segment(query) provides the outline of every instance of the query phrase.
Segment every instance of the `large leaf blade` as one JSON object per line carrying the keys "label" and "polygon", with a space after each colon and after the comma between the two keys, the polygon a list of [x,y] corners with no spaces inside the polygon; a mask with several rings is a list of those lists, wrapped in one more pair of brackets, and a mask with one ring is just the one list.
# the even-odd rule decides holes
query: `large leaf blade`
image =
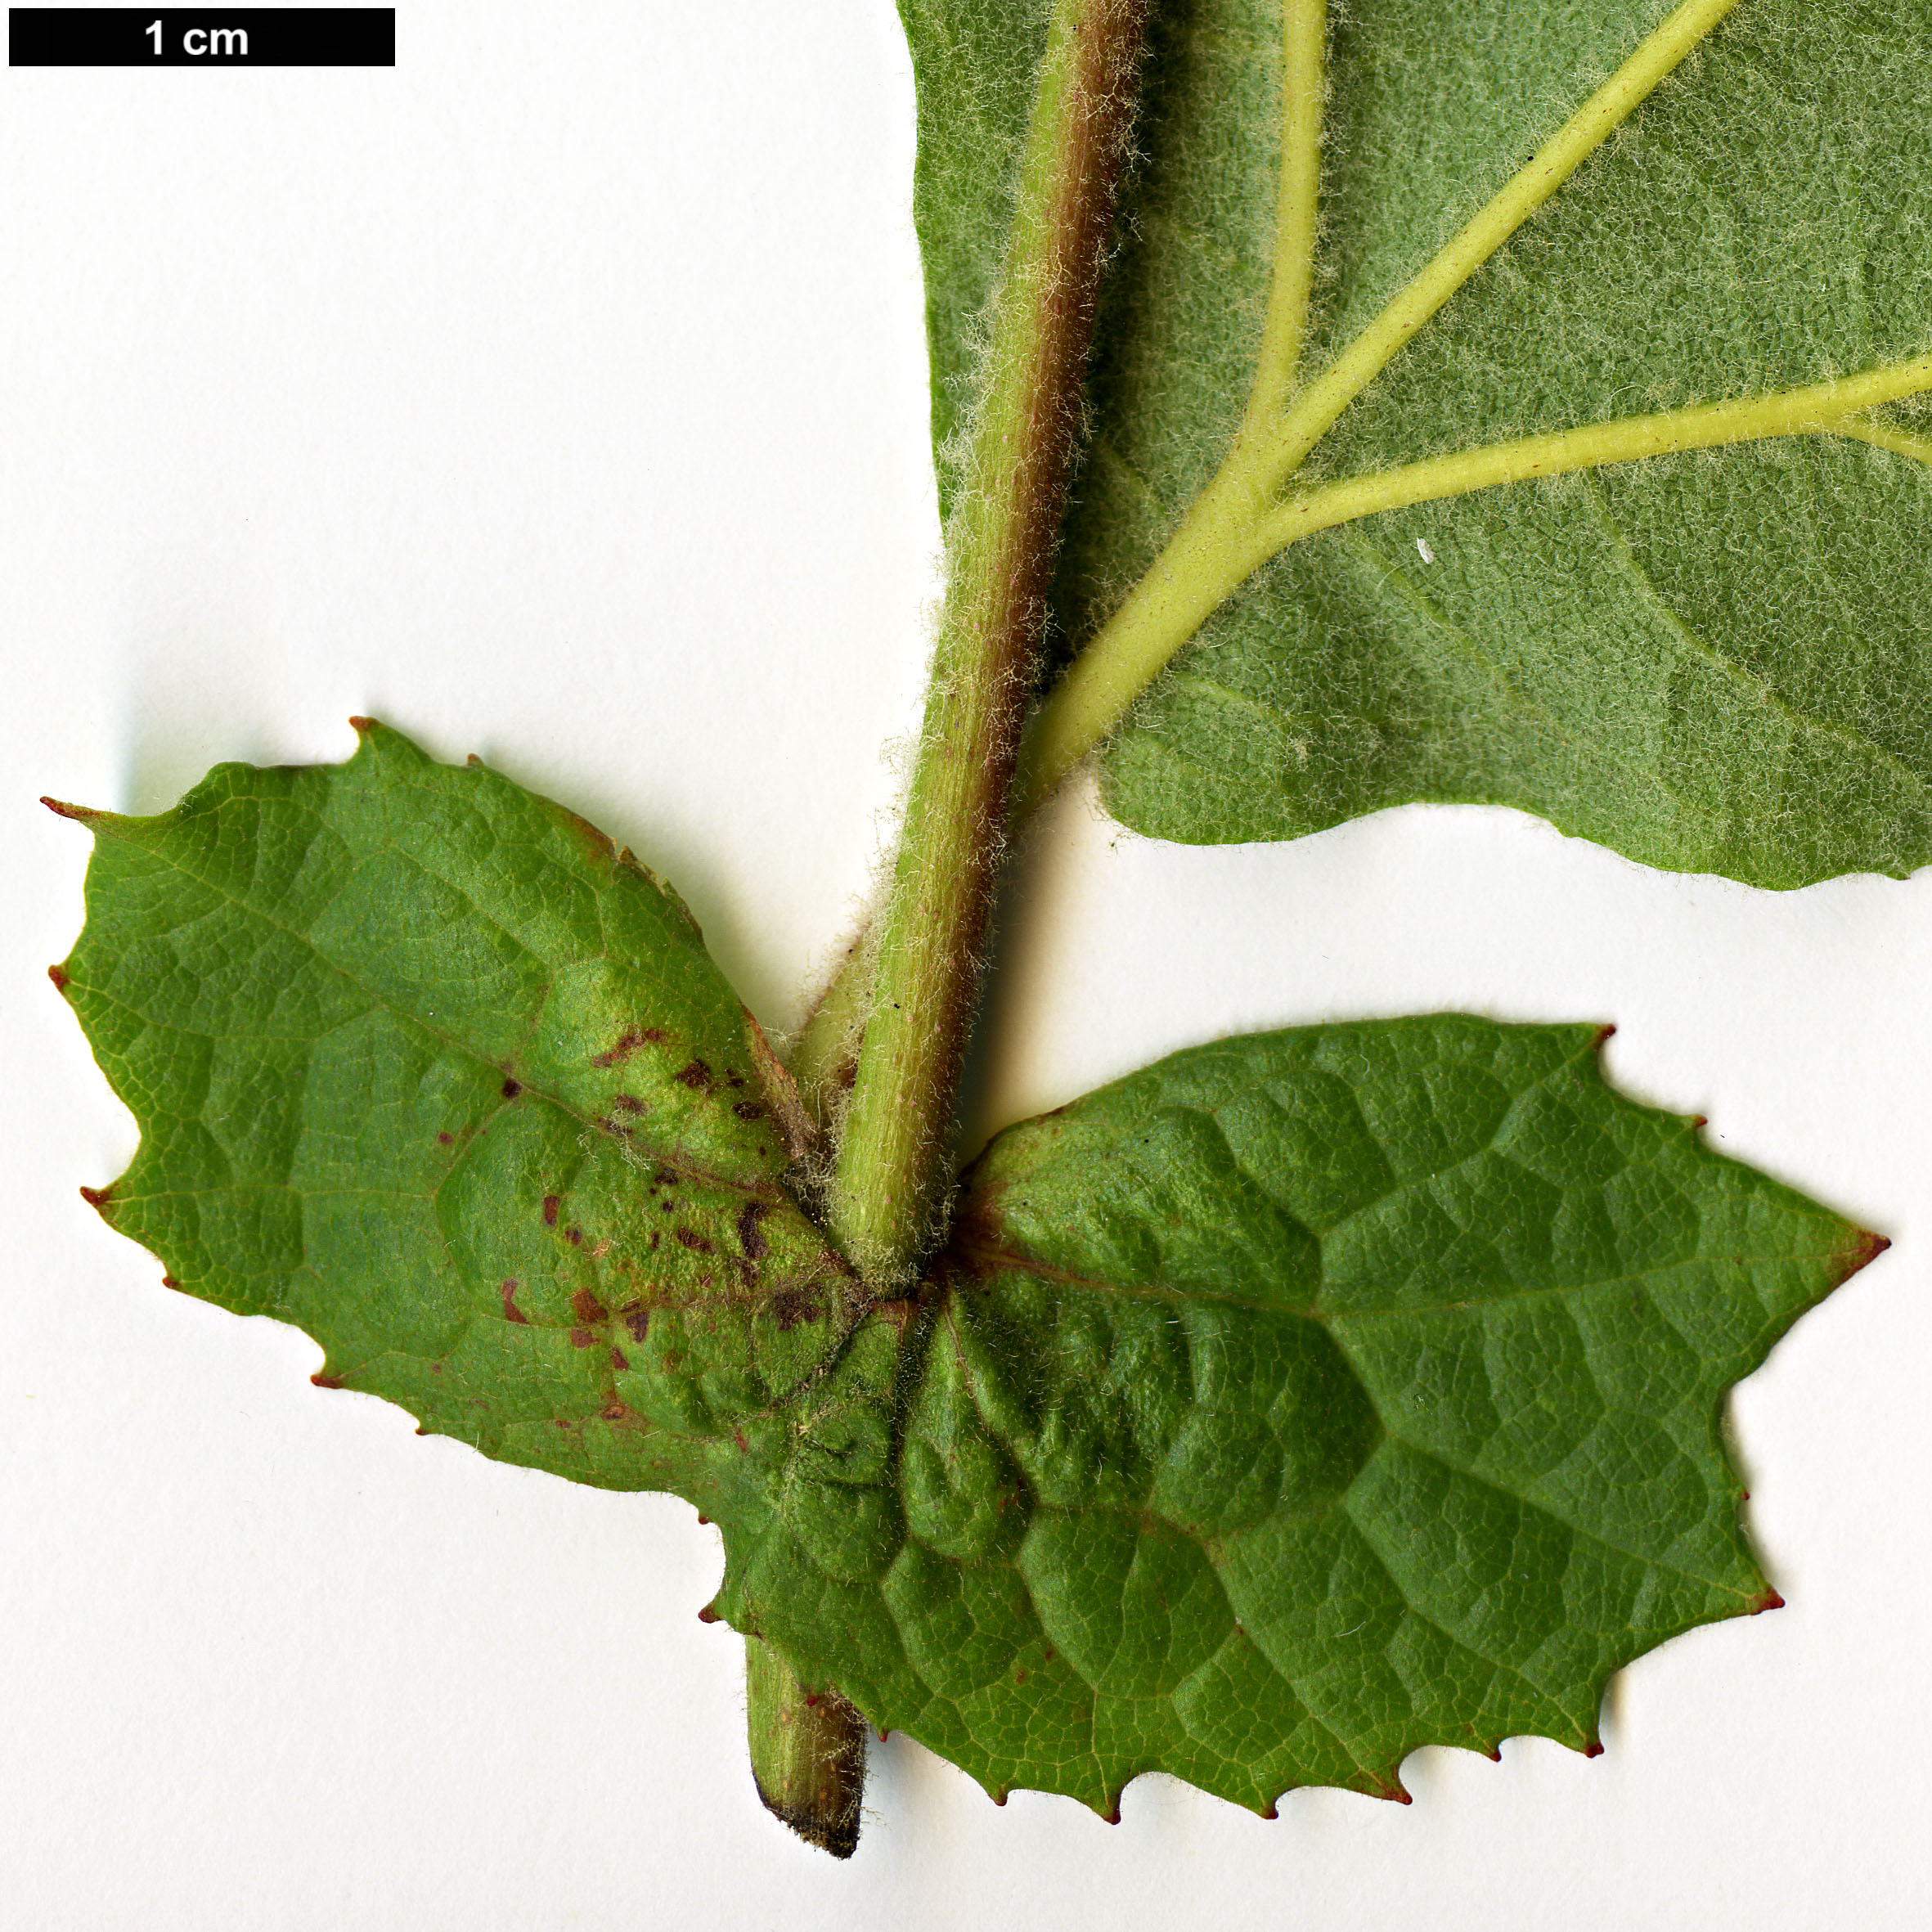
{"label": "large leaf blade", "polygon": [[[1202,842],[1294,837],[1412,799],[1512,804],[1650,863],[1785,887],[1852,869],[1905,874],[1932,856],[1932,730],[1919,699],[1932,672],[1922,612],[1932,586],[1932,469],[1916,457],[1840,437],[1677,457],[1397,511],[1305,541],[1254,577],[1207,622],[1117,739],[1103,771],[1109,809],[1148,834]],[[1317,450],[1304,479],[1359,474],[1505,438],[1804,384],[1921,354],[1932,344],[1932,137],[1916,106],[1932,85],[1932,19],[1921,0],[1885,0],[1829,16],[1789,0],[1748,0],[1373,382]],[[1251,381],[1269,287],[1278,126],[1279,7],[1267,0],[1199,0],[1161,16],[1143,124],[1143,166],[1128,196],[1091,379],[1094,438],[1067,529],[1057,595],[1065,643],[1084,640],[1152,562],[1226,452]],[[1460,12],[1373,0],[1337,15],[1310,371],[1330,361],[1669,9],[1656,0],[1561,11],[1529,1]],[[928,262],[955,258],[972,240],[934,199],[920,213]],[[935,366],[956,357],[952,312],[934,305]]]}
{"label": "large leaf blade", "polygon": [[906,1729],[994,1788],[1039,1785],[1110,1809],[1132,1775],[1159,1768],[1260,1809],[1290,1786],[1320,1781],[1396,1795],[1401,1757],[1427,1742],[1493,1750],[1518,1732],[1593,1749],[1602,1684],[1620,1665],[1684,1629],[1775,1602],[1737,1523],[1741,1489],[1718,1436],[1722,1396],[1797,1316],[1882,1244],[1699,1143],[1691,1124],[1622,1101],[1596,1075],[1593,1028],[1520,1027],[1445,1015],[1252,1036],[1183,1053],[999,1139],[976,1168],[922,1318],[928,1338],[900,1362],[903,1449],[869,1479],[878,1498],[829,1557],[781,1510],[755,1548],[734,1556],[719,1605],[840,1686],[877,1724]]}

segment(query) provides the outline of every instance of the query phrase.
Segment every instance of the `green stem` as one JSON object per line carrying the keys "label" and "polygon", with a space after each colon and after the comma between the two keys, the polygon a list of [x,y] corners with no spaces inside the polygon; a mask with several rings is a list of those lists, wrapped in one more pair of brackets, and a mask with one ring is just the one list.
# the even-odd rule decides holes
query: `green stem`
{"label": "green stem", "polygon": [[761,1799],[771,1813],[808,1841],[841,1859],[852,1856],[859,1835],[866,1748],[865,1725],[854,1708],[835,1692],[811,1694],[781,1656],[758,1638],[746,1638],[748,1741],[753,1772]]}
{"label": "green stem", "polygon": [[1015,221],[992,327],[985,392],[949,541],[950,569],[923,727],[878,941],[869,1006],[829,1198],[831,1228],[874,1292],[891,1292],[909,1280],[938,1227],[950,1189],[952,1117],[991,919],[1018,739],[1030,692],[1079,415],[1079,394],[1117,180],[1126,155],[1145,0],[1055,0],[1020,182]]}

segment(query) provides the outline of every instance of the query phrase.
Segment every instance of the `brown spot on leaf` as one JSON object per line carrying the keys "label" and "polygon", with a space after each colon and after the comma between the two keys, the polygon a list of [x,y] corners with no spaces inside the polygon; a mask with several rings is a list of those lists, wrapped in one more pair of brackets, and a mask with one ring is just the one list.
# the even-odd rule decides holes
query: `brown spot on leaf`
{"label": "brown spot on leaf", "polygon": [[823,1305],[809,1289],[793,1287],[782,1290],[773,1298],[771,1307],[773,1319],[781,1332],[788,1332],[799,1323],[819,1319],[823,1313]]}
{"label": "brown spot on leaf", "polygon": [[453,1135],[447,1131],[438,1131],[437,1139],[439,1144],[448,1146],[453,1144]]}
{"label": "brown spot on leaf", "polygon": [[70,983],[70,977],[61,965],[56,964],[47,967],[47,976],[56,988],[64,993]]}
{"label": "brown spot on leaf", "polygon": [[502,1084],[501,1090],[502,1097],[506,1100],[516,1099],[523,1090],[521,1084],[513,1076],[506,1076]]}
{"label": "brown spot on leaf", "polygon": [[676,1081],[696,1092],[709,1093],[712,1085],[713,1077],[711,1067],[701,1058],[694,1058],[672,1076]]}
{"label": "brown spot on leaf", "polygon": [[593,1346],[596,1338],[591,1330],[586,1328],[577,1327],[569,1332],[570,1346],[577,1349],[585,1349]]}
{"label": "brown spot on leaf", "polygon": [[747,1203],[737,1219],[736,1229],[744,1255],[754,1260],[762,1259],[769,1254],[769,1243],[760,1231],[757,1224],[762,1216],[770,1211],[766,1203],[751,1202]]}
{"label": "brown spot on leaf", "polygon": [[645,1042],[645,1036],[638,1031],[627,1028],[619,1037],[613,1047],[604,1053],[592,1057],[590,1063],[595,1067],[608,1068],[634,1053]]}
{"label": "brown spot on leaf", "polygon": [[603,1420],[613,1422],[623,1421],[628,1418],[631,1412],[622,1401],[613,1398],[604,1404],[599,1413]]}
{"label": "brown spot on leaf", "polygon": [[640,1305],[634,1305],[624,1310],[622,1318],[626,1327],[634,1341],[641,1343],[647,1338],[649,1310]]}
{"label": "brown spot on leaf", "polygon": [[732,1110],[734,1115],[739,1119],[748,1122],[754,1121],[764,1117],[766,1110],[762,1105],[753,1102],[739,1102],[734,1104]]}
{"label": "brown spot on leaf", "polygon": [[703,1236],[688,1228],[680,1226],[675,1231],[678,1241],[685,1247],[694,1251],[709,1254],[716,1251],[713,1244]]}
{"label": "brown spot on leaf", "polygon": [[564,1238],[573,1246],[582,1247],[583,1240],[582,1232],[578,1228],[573,1226],[564,1230]]}
{"label": "brown spot on leaf", "polygon": [[636,1115],[648,1110],[645,1103],[637,1098],[627,1093],[620,1093],[613,1097],[612,1107],[613,1113]]}
{"label": "brown spot on leaf", "polygon": [[572,1305],[573,1310],[582,1322],[593,1325],[606,1323],[609,1319],[607,1309],[588,1288],[579,1288],[572,1295]]}
{"label": "brown spot on leaf", "polygon": [[613,1346],[609,1351],[609,1359],[613,1368],[619,1372],[627,1371],[630,1365],[627,1358],[621,1349]]}
{"label": "brown spot on leaf", "polygon": [[528,1319],[517,1306],[514,1298],[519,1283],[515,1278],[504,1280],[501,1285],[501,1294],[505,1317],[512,1323],[523,1325],[528,1325]]}
{"label": "brown spot on leaf", "polygon": [[559,1203],[559,1197],[555,1194],[547,1194],[543,1197],[542,1208],[542,1217],[545,1226],[555,1227],[557,1222]]}

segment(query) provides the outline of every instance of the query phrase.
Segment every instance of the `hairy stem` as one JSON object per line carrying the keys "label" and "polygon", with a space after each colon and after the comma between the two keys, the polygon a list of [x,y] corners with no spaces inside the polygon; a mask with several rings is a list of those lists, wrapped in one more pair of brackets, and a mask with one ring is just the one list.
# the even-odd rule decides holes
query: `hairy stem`
{"label": "hairy stem", "polygon": [[752,1769],[760,1797],[766,1808],[808,1842],[842,1859],[851,1857],[858,1841],[866,1750],[865,1725],[856,1710],[837,1693],[810,1694],[787,1662],[766,1642],[755,1638],[746,1639],[748,1737]]}
{"label": "hairy stem", "polygon": [[1130,128],[1145,0],[1056,0],[1022,174],[1016,218],[992,327],[986,387],[949,541],[950,569],[923,726],[878,941],[869,1004],[829,1204],[833,1230],[876,1292],[907,1280],[937,1229],[950,1187],[952,1117],[1003,848],[1013,766],[1045,615],[1103,258]]}

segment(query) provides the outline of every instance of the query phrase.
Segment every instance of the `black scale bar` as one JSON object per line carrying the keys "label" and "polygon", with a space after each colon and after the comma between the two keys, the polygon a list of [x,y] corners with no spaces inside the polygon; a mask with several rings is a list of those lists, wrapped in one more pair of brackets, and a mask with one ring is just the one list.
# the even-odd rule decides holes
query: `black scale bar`
{"label": "black scale bar", "polygon": [[395,9],[340,7],[191,9],[175,11],[151,6],[146,8],[9,7],[9,66],[393,66],[395,63]]}

